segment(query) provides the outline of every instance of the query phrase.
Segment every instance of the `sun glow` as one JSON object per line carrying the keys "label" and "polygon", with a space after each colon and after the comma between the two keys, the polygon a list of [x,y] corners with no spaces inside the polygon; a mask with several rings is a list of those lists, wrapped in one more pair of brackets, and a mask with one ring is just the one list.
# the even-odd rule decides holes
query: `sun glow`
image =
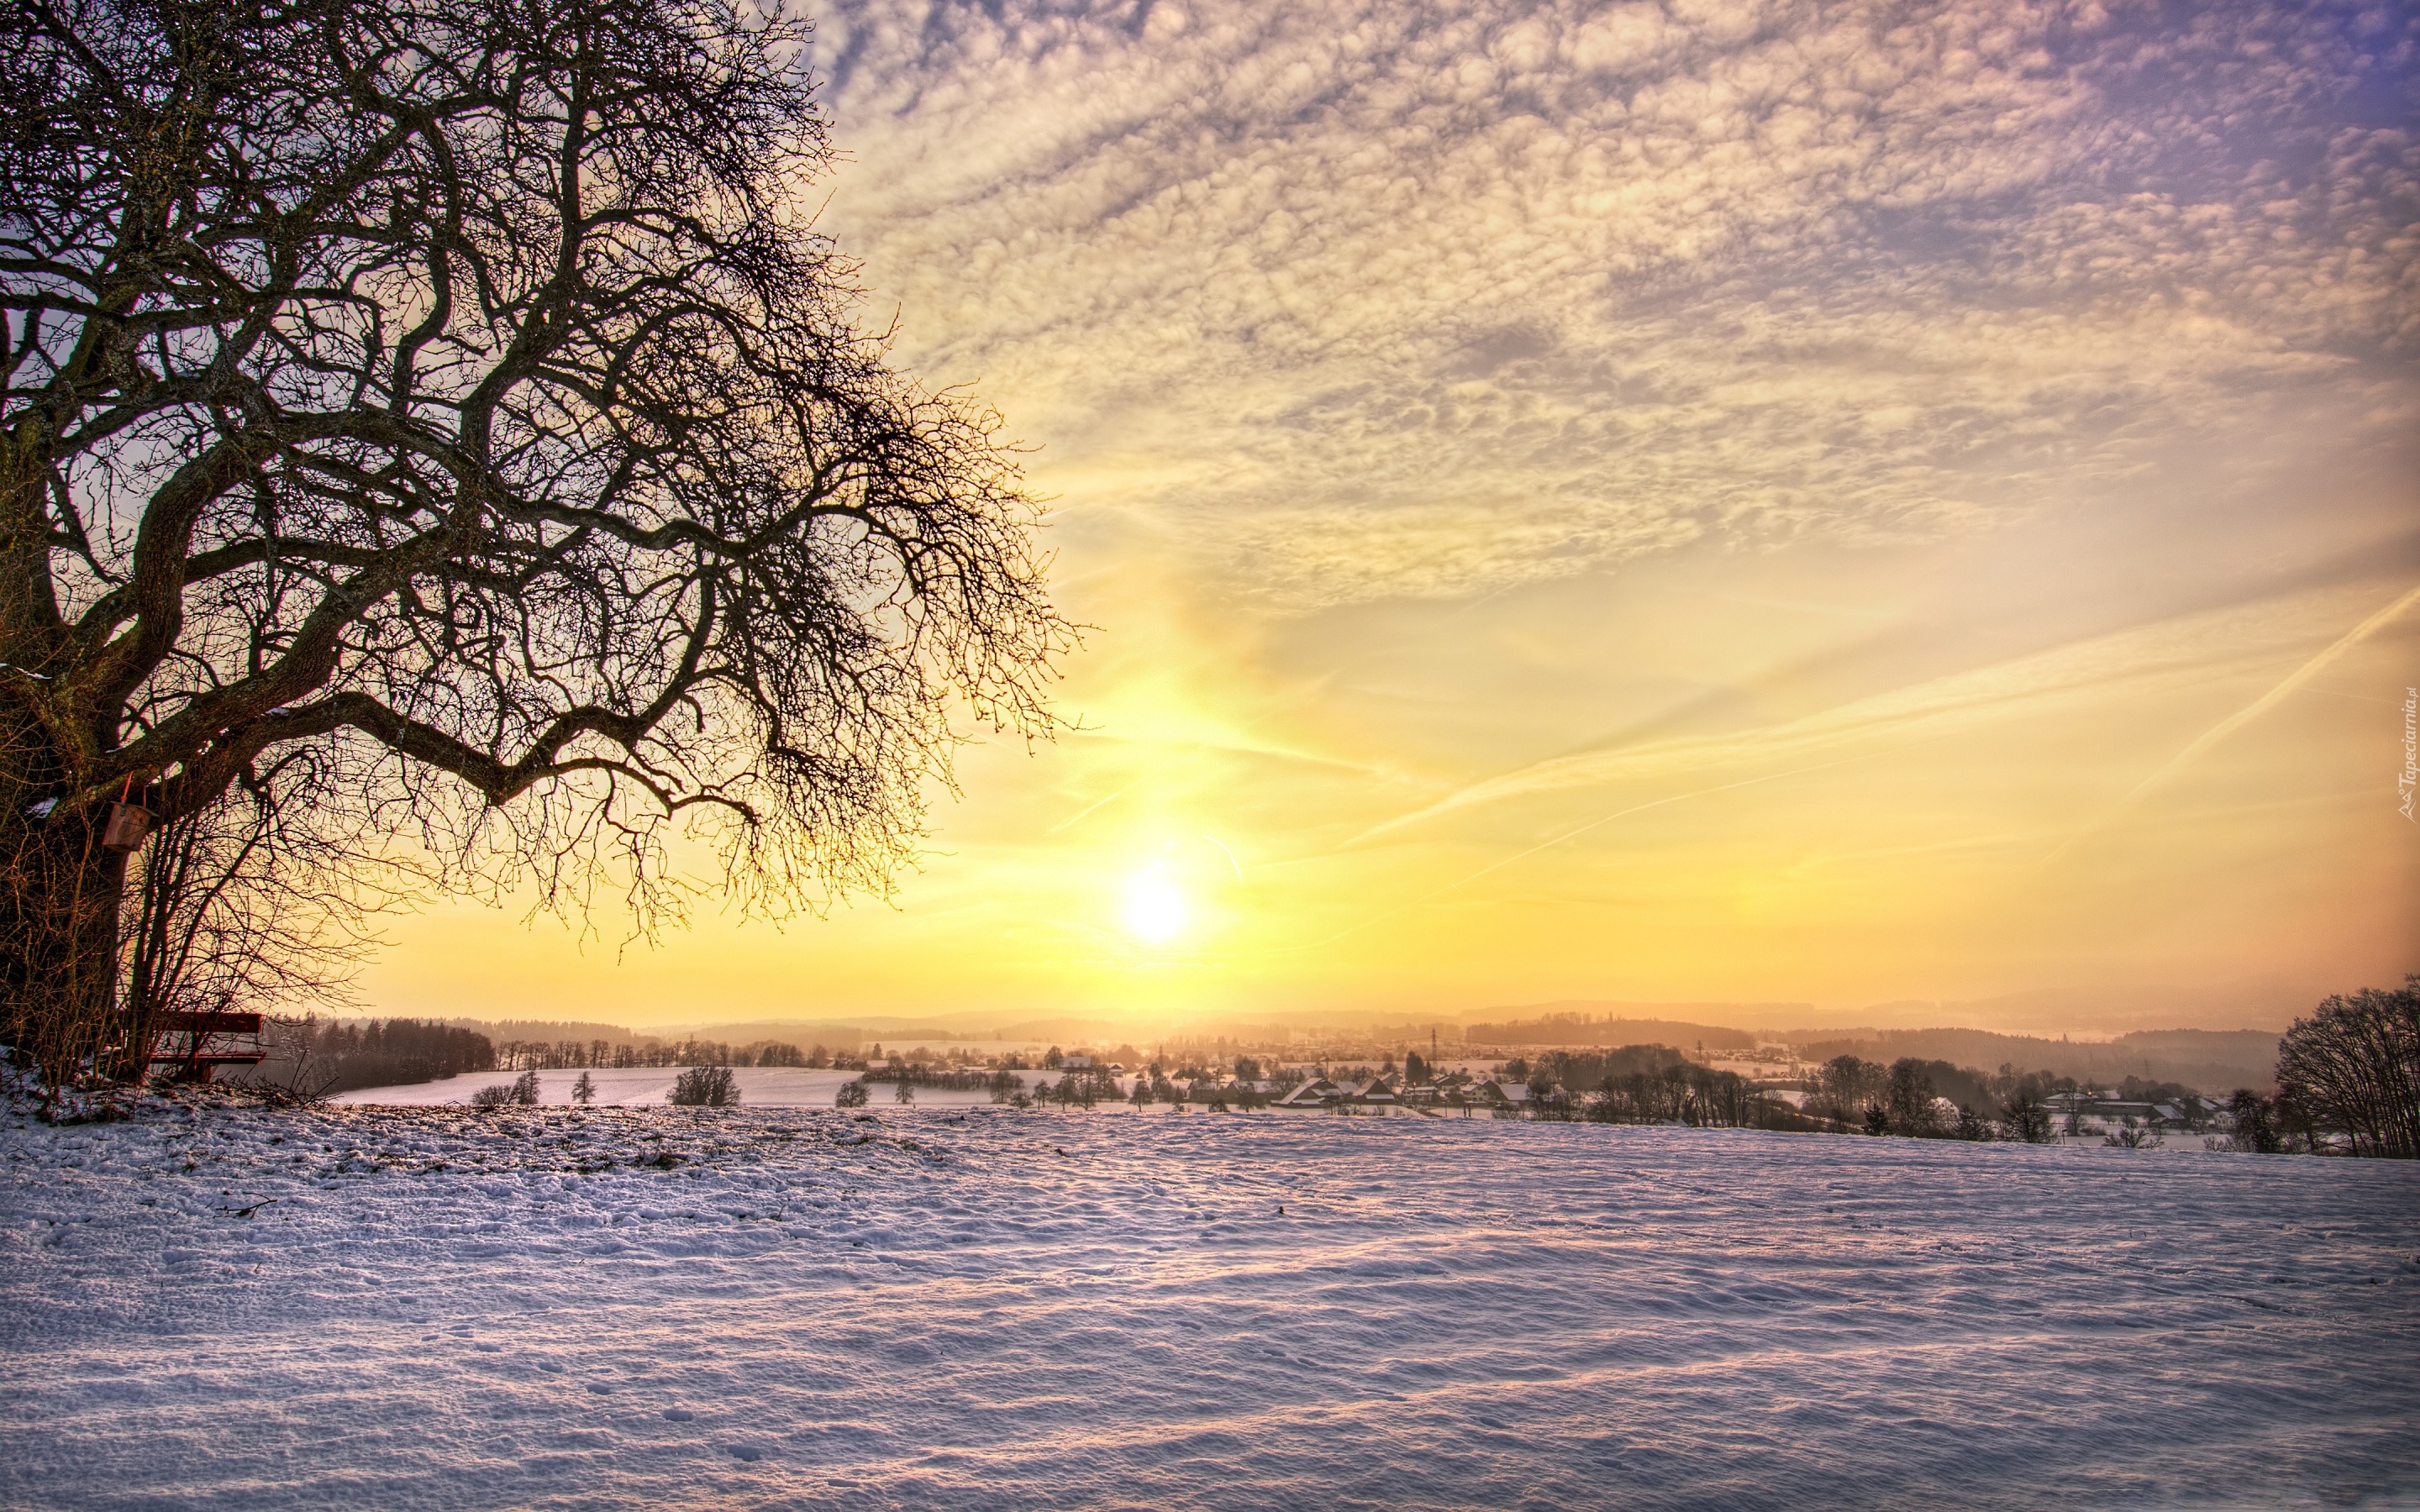
{"label": "sun glow", "polygon": [[1181,890],[1165,875],[1154,870],[1133,877],[1126,885],[1124,916],[1128,930],[1141,940],[1155,945],[1167,943],[1183,931],[1188,920],[1188,909]]}

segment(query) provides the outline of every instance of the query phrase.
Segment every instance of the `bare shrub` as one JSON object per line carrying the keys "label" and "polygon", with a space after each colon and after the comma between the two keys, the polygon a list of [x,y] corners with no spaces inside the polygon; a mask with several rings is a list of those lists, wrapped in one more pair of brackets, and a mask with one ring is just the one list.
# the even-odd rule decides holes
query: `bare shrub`
{"label": "bare shrub", "polygon": [[673,1104],[686,1106],[720,1106],[737,1105],[740,1100],[731,1068],[717,1066],[700,1066],[685,1071],[677,1078],[666,1100]]}

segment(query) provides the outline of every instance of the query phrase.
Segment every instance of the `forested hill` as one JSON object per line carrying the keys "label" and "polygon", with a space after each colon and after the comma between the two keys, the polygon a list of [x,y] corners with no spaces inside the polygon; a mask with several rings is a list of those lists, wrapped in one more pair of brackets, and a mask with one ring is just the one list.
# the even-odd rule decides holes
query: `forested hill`
{"label": "forested hill", "polygon": [[[1539,1010],[1467,1026],[1464,1035],[1470,1047],[1575,1048],[1661,1044],[1717,1054],[1772,1042],[1787,1043],[1804,1059],[1822,1061],[1845,1054],[1883,1063],[1908,1057],[1992,1071],[2003,1066],[2113,1085],[2128,1076],[2179,1083],[2219,1097],[2238,1088],[2267,1088],[2273,1082],[2279,1035],[2270,1030],[2214,1031],[2178,1029],[2135,1031],[2106,1041],[2081,1041],[1959,1027],[1888,1029],[1873,1027],[1747,1030],[1733,1024],[1789,1022],[1782,1014],[1803,1005],[1699,1003],[1682,1005],[1608,1004],[1539,1005]],[[1632,1016],[1624,1011],[1652,1008],[1688,1009],[1688,1016]]]}
{"label": "forested hill", "polygon": [[2273,1031],[2155,1030],[2134,1032],[2107,1041],[2081,1042],[1963,1028],[1823,1030],[1792,1031],[1775,1036],[1807,1059],[1821,1061],[1844,1054],[1886,1063],[1905,1056],[1992,1070],[2007,1064],[2020,1071],[2040,1071],[2085,1081],[2115,1082],[2130,1075],[2148,1080],[2180,1083],[2217,1097],[2238,1088],[2267,1088],[2273,1077],[2280,1036]]}
{"label": "forested hill", "polygon": [[[1655,1016],[1592,1015],[1585,1011],[1552,1011],[1529,1018],[1509,1018],[1499,1023],[1472,1023],[1464,1029],[1465,1041],[1471,1045],[1602,1046],[1659,1043],[1689,1048],[1701,1042],[1709,1050],[1750,1049],[1761,1037],[1751,1032],[1714,1024]],[[1686,1005],[1699,1010],[1738,1008],[1766,1011],[1776,1005]]]}
{"label": "forested hill", "polygon": [[587,1022],[524,1020],[487,1020],[458,1016],[446,1021],[449,1026],[486,1035],[497,1044],[512,1041],[553,1043],[559,1041],[585,1043],[600,1041],[613,1045],[635,1043],[642,1037],[627,1026]]}

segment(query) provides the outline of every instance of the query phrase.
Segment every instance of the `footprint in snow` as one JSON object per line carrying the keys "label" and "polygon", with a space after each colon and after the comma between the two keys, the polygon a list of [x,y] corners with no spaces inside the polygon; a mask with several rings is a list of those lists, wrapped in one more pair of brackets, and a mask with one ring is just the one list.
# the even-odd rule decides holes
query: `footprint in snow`
{"label": "footprint in snow", "polygon": [[614,1389],[611,1384],[603,1382],[589,1382],[586,1388],[589,1392],[601,1396],[611,1394]]}
{"label": "footprint in snow", "polygon": [[675,1407],[663,1410],[661,1416],[670,1421],[683,1423],[693,1421],[695,1415],[693,1412],[684,1408]]}
{"label": "footprint in snow", "polygon": [[725,1451],[735,1458],[749,1462],[754,1462],[763,1458],[763,1451],[753,1445],[740,1444],[725,1445]]}

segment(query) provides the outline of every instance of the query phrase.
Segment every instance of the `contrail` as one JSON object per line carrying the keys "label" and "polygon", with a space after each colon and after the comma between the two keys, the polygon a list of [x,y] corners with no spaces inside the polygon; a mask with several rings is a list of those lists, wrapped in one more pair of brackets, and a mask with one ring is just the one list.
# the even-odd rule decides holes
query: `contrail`
{"label": "contrail", "polygon": [[1240,882],[1244,880],[1244,872],[1232,850],[1222,842],[1204,833],[1201,838],[1221,851],[1230,861],[1236,878]]}
{"label": "contrail", "polygon": [[1314,950],[1359,931],[1419,907],[1496,872],[1548,849],[1554,848],[1615,820],[1681,801],[1839,766],[1863,758],[1854,757],[1674,795],[1633,806],[1604,816],[1494,863],[1398,907],[1365,918],[1302,949]]}
{"label": "contrail", "polygon": [[1114,801],[1131,790],[1134,784],[1130,783],[1109,795],[1094,802],[1071,818],[1052,827],[1045,833],[1055,834],[1072,826],[1100,809]]}
{"label": "contrail", "polygon": [[1371,825],[1336,847],[1346,850],[1463,808],[1528,795],[1637,778],[1691,779],[1700,773],[1743,763],[1798,760],[1853,745],[1952,733],[1988,721],[2014,717],[2055,702],[2102,698],[2113,677],[2173,677],[2208,665],[2213,639],[2232,633],[2230,624],[2209,615],[2194,615],[2087,638],[1850,700],[1804,716],[1726,734],[1669,737],[1641,745],[1622,744],[1550,758],[1467,785],[1426,806]]}
{"label": "contrail", "polygon": [[2186,765],[2238,729],[2254,720],[2290,695],[2339,656],[2362,641],[2420,600],[2420,587],[2416,587],[2367,618],[2248,705],[2210,729],[2137,784],[2130,793],[2045,856],[2044,864],[2055,862],[2087,838],[2104,828],[2149,794],[2164,784]]}

